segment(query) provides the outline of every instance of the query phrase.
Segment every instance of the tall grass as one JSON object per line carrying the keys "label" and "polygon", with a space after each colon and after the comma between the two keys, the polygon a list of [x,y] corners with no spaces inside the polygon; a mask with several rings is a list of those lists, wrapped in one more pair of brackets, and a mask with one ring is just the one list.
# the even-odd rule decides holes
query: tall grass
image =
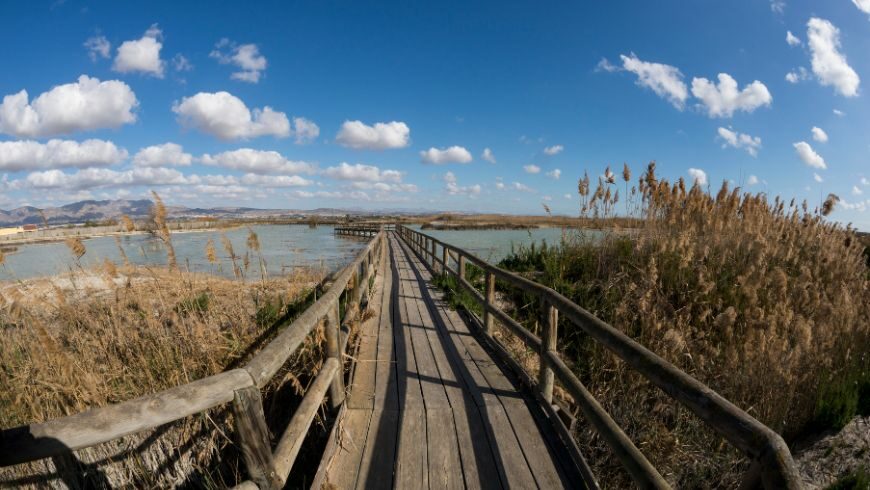
{"label": "tall grass", "polygon": [[[554,288],[706,384],[792,442],[814,431],[841,427],[857,413],[870,412],[870,274],[854,231],[824,218],[837,204],[833,195],[819,209],[758,194],[748,194],[724,184],[714,196],[696,184],[689,189],[682,180],[672,184],[656,177],[653,163],[629,191],[630,170],[623,172],[628,201],[624,204],[636,226],[627,230],[610,230],[603,234],[567,234],[560,244],[522,247],[500,264]],[[562,322],[559,327],[559,349],[573,364],[575,371],[663,474],[678,487],[735,487],[747,462],[692,415],[592,341],[578,327]],[[583,216],[607,217],[615,212],[619,185],[609,168],[593,191],[587,177],[578,184]],[[596,468],[614,488],[627,484],[626,478],[601,441],[585,426],[577,436]],[[517,290],[502,289],[500,295],[516,308],[515,314],[531,322],[539,314],[536,303]]]}

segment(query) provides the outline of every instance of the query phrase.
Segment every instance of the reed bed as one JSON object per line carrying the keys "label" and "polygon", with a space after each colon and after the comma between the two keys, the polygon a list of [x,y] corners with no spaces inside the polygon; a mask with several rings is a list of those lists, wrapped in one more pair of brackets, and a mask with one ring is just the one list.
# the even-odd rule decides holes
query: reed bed
{"label": "reed bed", "polygon": [[[578,185],[582,216],[604,219],[614,214],[622,192],[624,207],[634,223],[630,231],[611,230],[603,236],[566,231],[561,243],[519,248],[500,265],[552,287],[687,372],[784,436],[795,451],[813,433],[841,428],[857,414],[870,414],[870,276],[865,249],[852,229],[829,221],[825,216],[836,209],[837,196],[830,196],[817,208],[760,194],[750,194],[724,184],[714,195],[700,186],[657,179],[654,162],[633,186],[627,165],[621,180],[608,168],[593,189],[587,176]],[[665,477],[677,488],[736,488],[748,462],[702,422],[585,335],[581,329],[562,321],[559,326],[559,349],[581,379]],[[621,489],[631,484],[603,442],[581,421],[576,438],[606,487]],[[531,328],[539,314],[536,302],[519,291],[499,287],[499,297]],[[525,356],[522,345],[509,344],[528,364],[534,356]]]}
{"label": "reed bed", "polygon": [[[1,428],[39,422],[130,399],[200,379],[240,365],[313,301],[323,277],[322,271],[299,270],[286,277],[267,277],[256,234],[251,230],[243,258],[227,249],[238,279],[188,273],[178,266],[170,252],[167,268],[134,267],[106,260],[101,268],[85,270],[78,265],[61,277],[8,284],[0,289],[0,421]],[[231,417],[226,409],[216,409],[152,431],[80,451],[73,455],[0,469],[0,486],[56,486],[61,482],[72,487],[132,486],[139,487],[193,486],[222,488],[239,482],[240,459],[231,436]],[[265,391],[265,410],[270,426],[276,431],[287,424],[300,394],[322,363],[323,332],[316,330]],[[153,215],[154,231],[171,251],[171,237],[159,197]],[[87,252],[83,241],[73,237],[67,244],[76,261]],[[257,281],[244,280],[250,261],[259,262]],[[203,253],[214,263],[221,254],[210,241]]]}

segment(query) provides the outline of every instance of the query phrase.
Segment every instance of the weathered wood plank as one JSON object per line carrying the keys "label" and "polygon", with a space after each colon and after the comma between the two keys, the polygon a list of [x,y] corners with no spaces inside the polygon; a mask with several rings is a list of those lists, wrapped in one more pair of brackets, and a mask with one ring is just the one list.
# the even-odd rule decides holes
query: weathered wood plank
{"label": "weathered wood plank", "polygon": [[360,462],[367,445],[367,440],[372,411],[364,409],[347,409],[344,417],[337,429],[336,439],[337,447],[334,455],[328,465],[325,482],[337,489],[351,489],[356,487],[357,482],[360,471]]}
{"label": "weathered wood plank", "polygon": [[426,425],[425,410],[422,405],[410,405],[404,407],[400,414],[396,467],[394,484],[396,488],[428,488],[429,483],[428,460],[428,450],[426,438]]}
{"label": "weathered wood plank", "polygon": [[393,488],[400,414],[398,410],[387,409],[387,410],[376,409],[371,415],[371,420],[368,430],[367,443],[359,467],[359,474],[357,479],[356,488],[361,489],[388,489]]}
{"label": "weathered wood plank", "polygon": [[233,416],[236,435],[250,479],[261,489],[275,489],[283,487],[283,482],[276,471],[271,449],[269,434],[263,411],[262,400],[259,388],[252,386],[234,391]]}

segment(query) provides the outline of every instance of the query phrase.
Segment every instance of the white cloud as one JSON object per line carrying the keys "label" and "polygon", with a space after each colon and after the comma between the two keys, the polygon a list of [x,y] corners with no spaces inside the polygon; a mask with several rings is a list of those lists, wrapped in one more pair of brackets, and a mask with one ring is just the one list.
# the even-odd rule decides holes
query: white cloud
{"label": "white cloud", "polygon": [[814,140],[818,142],[824,143],[828,142],[828,136],[825,131],[817,127],[813,127],[811,131]]}
{"label": "white cloud", "polygon": [[750,175],[747,179],[747,185],[749,186],[753,186],[759,183],[759,179],[754,175]]}
{"label": "white cloud", "polygon": [[261,109],[249,110],[242,100],[225,91],[214,93],[201,92],[191,97],[186,97],[173,105],[172,109],[179,117],[179,122],[186,127],[190,127],[223,140],[245,139],[269,135],[281,138],[290,136],[291,132],[290,123],[285,113],[276,111],[267,106]]}
{"label": "white cloud", "polygon": [[764,84],[756,80],[739,90],[736,80],[726,73],[719,73],[718,78],[718,85],[704,78],[694,78],[692,82],[692,94],[702,101],[710,117],[731,117],[735,111],[742,111],[750,113],[759,107],[771,105],[772,97]]}
{"label": "white cloud", "polygon": [[219,41],[209,56],[216,59],[222,64],[233,64],[241,70],[231,74],[231,79],[257,84],[267,66],[267,61],[265,57],[259,53],[259,47],[255,44],[249,44],[237,45],[236,43],[224,38]]}
{"label": "white cloud", "polygon": [[784,13],[785,8],[787,3],[783,0],[770,0],[770,7],[772,12],[780,14]]}
{"label": "white cloud", "polygon": [[201,163],[257,174],[280,174],[289,175],[303,173],[312,174],[316,172],[316,168],[313,164],[302,161],[290,161],[276,151],[265,151],[246,148],[224,152],[212,156],[208,154],[202,156]]}
{"label": "white cloud", "polygon": [[838,109],[833,109],[833,114],[839,117],[842,117],[846,115],[845,112],[842,111]]}
{"label": "white cloud", "polygon": [[272,175],[267,176],[252,173],[248,173],[243,176],[241,180],[243,184],[262,187],[290,187],[307,186],[313,184],[313,181],[301,177],[296,175],[280,175],[276,176]]}
{"label": "white cloud", "polygon": [[638,75],[637,84],[651,89],[659,96],[666,99],[678,109],[682,110],[688,97],[687,85],[682,81],[683,76],[679,69],[670,65],[641,61],[633,52],[629,56],[621,55],[624,69]]}
{"label": "white cloud", "polygon": [[541,197],[542,201],[547,202],[548,202],[552,201],[552,197],[548,195],[545,195]]}
{"label": "white cloud", "polygon": [[761,147],[762,142],[760,137],[754,137],[747,134],[737,132],[723,127],[718,127],[718,136],[724,141],[723,148],[730,146],[731,147],[744,150],[753,157],[757,156],[758,151]]}
{"label": "white cloud", "polygon": [[851,191],[853,195],[859,195],[863,194],[863,190],[856,186],[853,186]]}
{"label": "white cloud", "polygon": [[853,3],[858,9],[867,14],[870,14],[870,0],[852,0]]}
{"label": "white cloud", "polygon": [[687,172],[691,178],[692,182],[697,184],[703,186],[707,184],[707,175],[703,170],[695,168],[689,168]]}
{"label": "white cloud", "polygon": [[785,80],[792,84],[796,84],[802,81],[808,80],[810,77],[808,70],[802,66],[786,74]]}
{"label": "white cloud", "polygon": [[798,37],[797,37],[789,30],[787,33],[786,37],[786,41],[789,46],[797,46],[803,43],[802,42]]}
{"label": "white cloud", "polygon": [[812,69],[821,84],[825,86],[833,86],[837,92],[844,96],[849,97],[857,96],[860,79],[858,75],[848,64],[845,55],[840,52],[839,29],[830,22],[826,20],[813,17],[809,20],[807,33],[808,43],[812,56]]}
{"label": "white cloud", "polygon": [[344,122],[336,137],[336,141],[343,146],[356,149],[366,149],[375,150],[394,149],[408,147],[410,140],[410,129],[404,122],[394,121],[387,123],[378,122],[371,127],[358,120],[349,121]]}
{"label": "white cloud", "polygon": [[535,192],[535,190],[526,185],[519,182],[513,182],[510,184],[506,184],[498,180],[495,185],[496,189],[500,190],[504,190],[508,189],[523,192],[527,192],[531,193]]}
{"label": "white cloud", "polygon": [[858,201],[854,203],[848,203],[843,199],[839,199],[841,200],[837,203],[837,207],[847,210],[850,210],[864,213],[870,206],[870,199],[863,201]]}
{"label": "white cloud", "polygon": [[188,166],[193,162],[193,157],[190,153],[185,153],[181,145],[174,143],[165,143],[160,145],[155,145],[140,149],[133,158],[133,164],[140,167]]}
{"label": "white cloud", "polygon": [[814,168],[824,169],[828,168],[823,158],[817,153],[813,149],[808,143],[802,141],[793,144],[800,159],[807,165]]}
{"label": "white cloud", "polygon": [[172,59],[172,63],[175,70],[180,72],[187,71],[191,71],[193,68],[193,66],[187,58],[183,54],[177,53]]}
{"label": "white cloud", "polygon": [[139,105],[135,95],[128,85],[118,80],[103,81],[83,75],[76,82],[57,86],[41,94],[30,103],[27,91],[23,90],[15,94],[5,96],[0,107],[0,132],[20,137],[41,137],[106,128],[116,128],[136,121],[136,116],[132,111]]}
{"label": "white cloud", "polygon": [[813,175],[814,180],[819,183],[825,182],[824,181],[824,180],[819,174],[814,172]]}
{"label": "white cloud", "polygon": [[160,58],[160,53],[162,46],[162,32],[155,23],[145,33],[141,39],[126,41],[118,47],[112,70],[123,73],[140,72],[160,78],[164,77],[164,62]]}
{"label": "white cloud", "polygon": [[442,164],[455,163],[466,164],[472,162],[472,156],[468,150],[460,146],[452,146],[445,149],[438,149],[433,147],[428,150],[419,152],[423,163],[435,164],[437,165]]}
{"label": "white cloud", "polygon": [[612,73],[620,70],[620,67],[613,65],[610,61],[603,57],[596,66],[595,71],[598,72],[603,71]]}
{"label": "white cloud", "polygon": [[860,180],[860,183],[865,186],[866,186],[870,185],[870,179],[869,181],[866,177],[862,177]]}
{"label": "white cloud", "polygon": [[536,174],[540,173],[541,169],[540,167],[534,164],[523,165],[523,170],[527,173],[532,174]]}
{"label": "white cloud", "polygon": [[100,166],[106,166],[120,163],[126,159],[128,155],[127,151],[117,147],[113,142],[93,139],[81,142],[66,140],[52,139],[45,143],[41,143],[34,141],[6,141],[0,142],[0,170],[12,172],[26,170],[51,169],[70,167],[82,168]]}
{"label": "white cloud", "polygon": [[176,170],[164,168],[137,168],[125,171],[118,171],[102,168],[87,168],[68,175],[60,170],[50,170],[42,172],[33,172],[24,179],[23,186],[31,188],[48,189],[53,188],[78,190],[100,187],[144,185],[186,185],[196,181],[192,181]]}
{"label": "white cloud", "polygon": [[314,140],[320,135],[320,127],[312,121],[302,117],[296,117],[293,119],[295,138],[295,142],[298,144],[303,144],[308,143]]}
{"label": "white cloud", "polygon": [[84,46],[88,51],[88,55],[92,61],[97,61],[98,58],[108,59],[110,57],[111,43],[103,36],[95,36],[85,40]]}
{"label": "white cloud", "polygon": [[544,153],[551,156],[556,155],[562,152],[564,149],[563,145],[555,145],[544,148]]}
{"label": "white cloud", "polygon": [[486,161],[494,164],[496,163],[496,159],[493,153],[490,148],[485,148],[482,153],[481,158]]}
{"label": "white cloud", "polygon": [[566,193],[563,195],[564,199],[568,200],[572,200],[573,196],[569,193]]}
{"label": "white cloud", "polygon": [[546,173],[546,175],[550,178],[554,180],[559,180],[561,176],[561,170],[559,169],[555,169],[551,171]]}
{"label": "white cloud", "polygon": [[455,174],[449,171],[444,175],[443,179],[445,183],[445,189],[449,195],[464,195],[473,198],[481,194],[482,189],[479,184],[468,186],[459,186]]}
{"label": "white cloud", "polygon": [[353,165],[343,162],[339,165],[334,167],[330,167],[321,172],[326,176],[334,179],[370,182],[382,182],[401,183],[403,173],[395,170],[382,170],[375,166],[359,164]]}

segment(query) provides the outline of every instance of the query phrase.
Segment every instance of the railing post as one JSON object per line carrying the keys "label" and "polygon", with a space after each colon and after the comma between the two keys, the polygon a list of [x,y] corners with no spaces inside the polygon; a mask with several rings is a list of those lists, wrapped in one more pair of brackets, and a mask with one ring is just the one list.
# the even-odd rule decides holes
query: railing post
{"label": "railing post", "polygon": [[486,276],[486,282],[485,297],[486,305],[484,309],[484,332],[491,337],[493,330],[494,319],[489,310],[489,308],[494,306],[495,292],[495,275],[491,272],[487,271]]}
{"label": "railing post", "polygon": [[554,374],[547,361],[546,352],[555,352],[557,343],[558,310],[552,305],[547,302],[542,300],[542,331],[539,378],[539,387],[544,399],[548,403],[552,403],[554,380]]}
{"label": "railing post", "polygon": [[251,479],[260,489],[273,489],[280,488],[284,485],[280,480],[275,469],[269,438],[268,430],[265,419],[260,391],[256,386],[249,386],[235,391],[232,410],[235,430],[248,473]]}
{"label": "railing post", "polygon": [[458,256],[458,272],[460,279],[465,279],[466,275],[466,261],[465,257],[461,252],[457,252]]}
{"label": "railing post", "polygon": [[442,262],[443,264],[442,273],[446,276],[448,273],[449,251],[447,246],[442,244]]}
{"label": "railing post", "polygon": [[327,345],[327,356],[339,360],[339,369],[334,378],[329,390],[330,398],[330,405],[333,410],[338,410],[344,401],[345,395],[344,376],[340,337],[341,333],[340,328],[340,312],[339,300],[336,300],[335,304],[330,310],[326,318],[325,329]]}

